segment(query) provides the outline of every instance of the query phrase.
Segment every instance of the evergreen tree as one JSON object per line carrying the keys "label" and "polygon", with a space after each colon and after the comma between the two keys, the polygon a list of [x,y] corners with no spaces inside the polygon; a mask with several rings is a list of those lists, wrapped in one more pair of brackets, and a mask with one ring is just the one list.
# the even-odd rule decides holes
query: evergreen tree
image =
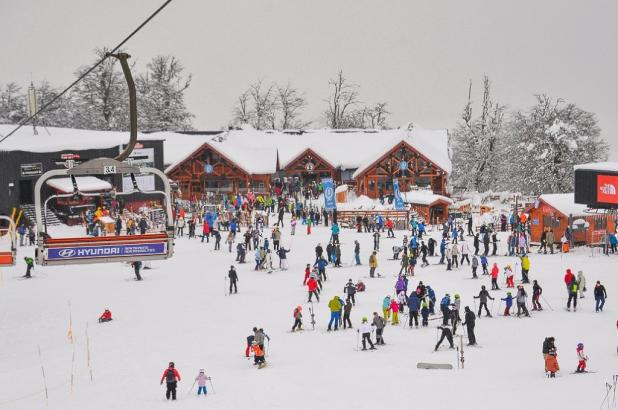
{"label": "evergreen tree", "polygon": [[20,86],[13,82],[10,82],[0,89],[0,123],[6,123],[15,124],[26,118],[26,112],[25,97],[21,90]]}

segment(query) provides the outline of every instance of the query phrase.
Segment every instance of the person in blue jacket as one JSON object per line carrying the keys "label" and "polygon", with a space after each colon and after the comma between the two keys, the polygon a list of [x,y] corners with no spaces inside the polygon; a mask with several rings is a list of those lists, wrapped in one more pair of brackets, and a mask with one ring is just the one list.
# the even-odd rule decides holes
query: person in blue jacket
{"label": "person in blue jacket", "polygon": [[618,238],[616,234],[611,234],[613,235],[609,235],[609,241],[611,249],[612,254],[616,253],[618,250]]}
{"label": "person in blue jacket", "polygon": [[506,302],[506,306],[504,312],[504,316],[510,316],[510,310],[513,304],[513,298],[511,292],[507,292],[507,294],[505,298],[501,298],[501,300]]}
{"label": "person in blue jacket", "polygon": [[333,222],[331,229],[332,237],[332,243],[335,244],[335,243],[339,244],[339,238],[340,228],[337,222]]}
{"label": "person in blue jacket", "polygon": [[418,328],[419,325],[418,318],[420,307],[420,303],[421,303],[420,299],[416,293],[417,292],[412,292],[408,299],[407,303],[409,310],[409,326],[412,327],[414,320],[414,325]]}
{"label": "person in blue jacket", "polygon": [[325,271],[327,264],[328,266],[328,261],[322,257],[321,257],[316,260],[316,261],[313,266],[318,268],[318,272],[323,281],[327,281],[326,271]]}
{"label": "person in blue jacket", "polygon": [[447,293],[441,300],[440,305],[440,309],[443,315],[443,326],[447,326],[450,318],[450,309],[449,307],[451,303],[450,299],[450,295]]}
{"label": "person in blue jacket", "polygon": [[482,255],[480,259],[481,261],[482,271],[483,271],[482,275],[489,275],[488,266],[488,260],[486,256],[484,255]]}
{"label": "person in blue jacket", "polygon": [[440,250],[441,258],[439,262],[439,264],[444,264],[445,255],[447,244],[446,245],[446,240],[443,238],[440,245]]}
{"label": "person in blue jacket", "polygon": [[424,222],[420,222],[418,225],[418,235],[419,239],[421,239],[425,232],[425,226]]}
{"label": "person in blue jacket", "polygon": [[436,298],[435,291],[430,287],[432,286],[427,285],[426,287],[427,295],[429,298],[429,313],[432,315],[436,314],[435,313],[435,306]]}

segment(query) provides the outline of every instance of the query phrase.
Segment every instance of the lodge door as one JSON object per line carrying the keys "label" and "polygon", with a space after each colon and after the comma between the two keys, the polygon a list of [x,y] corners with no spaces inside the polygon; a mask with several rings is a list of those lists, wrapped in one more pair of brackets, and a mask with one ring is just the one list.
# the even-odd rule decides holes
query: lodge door
{"label": "lodge door", "polygon": [[19,180],[19,200],[20,204],[31,204],[34,202],[33,187],[33,180]]}

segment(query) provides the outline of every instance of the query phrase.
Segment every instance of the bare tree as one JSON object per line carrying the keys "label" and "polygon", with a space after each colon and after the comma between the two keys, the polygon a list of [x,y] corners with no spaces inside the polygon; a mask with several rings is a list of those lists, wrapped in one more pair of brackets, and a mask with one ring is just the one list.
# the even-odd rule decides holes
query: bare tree
{"label": "bare tree", "polygon": [[[329,97],[326,101],[328,103],[328,107],[324,114],[328,126],[334,129],[347,128],[351,120],[347,118],[355,106],[359,104],[358,85],[350,84],[344,76],[341,69],[335,78],[329,80],[329,85],[331,89],[331,93]],[[356,113],[354,123],[358,120],[358,113]]]}
{"label": "bare tree", "polygon": [[281,115],[280,122],[280,129],[301,129],[307,127],[311,122],[302,122],[299,118],[301,110],[306,106],[306,102],[304,93],[301,93],[288,82],[285,87],[277,86],[277,94],[278,106]]}
{"label": "bare tree", "polygon": [[369,127],[375,129],[383,129],[388,128],[386,121],[387,117],[390,113],[386,108],[388,104],[385,102],[380,102],[370,109],[368,109],[366,114]]}
{"label": "bare tree", "polygon": [[254,107],[254,128],[259,130],[262,129],[276,129],[276,110],[278,105],[276,96],[275,87],[272,83],[269,87],[263,87],[263,80],[259,80],[250,85],[248,92]]}
{"label": "bare tree", "polygon": [[233,110],[234,116],[234,121],[238,124],[249,124],[252,122],[252,118],[254,114],[250,107],[249,92],[245,90],[239,97],[236,105]]}

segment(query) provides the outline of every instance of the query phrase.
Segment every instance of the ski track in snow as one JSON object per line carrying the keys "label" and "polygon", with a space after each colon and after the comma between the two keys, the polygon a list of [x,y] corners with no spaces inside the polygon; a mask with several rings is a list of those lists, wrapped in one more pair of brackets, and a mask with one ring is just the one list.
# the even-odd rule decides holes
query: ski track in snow
{"label": "ski track in snow", "polygon": [[[50,409],[159,409],[172,407],[186,409],[314,409],[322,406],[365,409],[407,404],[435,409],[518,409],[524,407],[567,410],[597,409],[605,394],[605,384],[616,371],[616,312],[613,295],[618,286],[615,257],[590,256],[590,250],[581,248],[568,255],[531,255],[531,279],[538,279],[553,310],[542,300],[545,310],[524,321],[499,316],[502,304],[495,301],[492,320],[477,319],[476,334],[482,349],[465,348],[465,370],[457,370],[456,351],[445,349],[434,353],[437,321],[430,321],[430,328],[410,330],[389,325],[384,334],[386,345],[371,353],[355,351],[360,318],[381,310],[382,298],[392,294],[400,261],[393,261],[390,248],[402,241],[382,238],[378,272],[387,277],[378,281],[368,278],[367,262],[373,243],[371,235],[346,229],[341,232],[343,268],[327,268],[328,277],[316,308],[316,331],[311,331],[306,289],[302,284],[305,264],[313,261],[316,243],[326,244],[331,231],[319,226],[308,236],[301,224],[291,238],[286,220],[282,243],[291,247],[288,271],[253,272],[253,252],[247,252],[247,264],[237,265],[225,246],[220,252],[210,252],[214,245],[179,237],[173,260],[152,263],[155,269],[143,271],[144,282],[132,282],[133,272],[126,264],[35,267],[36,280],[16,280],[24,272],[23,256],[33,254],[33,247],[19,248],[18,267],[1,269],[0,292],[0,409],[25,409],[46,408],[37,348],[40,344],[48,384]],[[462,294],[462,306],[474,306],[472,296],[491,281],[487,275],[471,281],[468,265],[448,273],[435,256],[428,268],[417,267],[410,288],[422,280],[436,290],[438,302],[445,292]],[[325,333],[329,315],[327,303],[336,293],[343,297],[343,288],[348,278],[364,280],[368,291],[359,294],[351,316],[356,329]],[[246,337],[254,326],[263,327],[272,339],[266,352],[269,366],[259,371],[244,356]],[[565,311],[566,293],[563,278],[566,267],[586,272],[588,292],[575,313]],[[546,379],[540,346],[545,336],[555,336],[561,370],[556,379]],[[168,361],[174,361],[182,377],[176,404],[167,403],[159,380]],[[217,394],[196,398],[196,388],[186,394],[201,367],[212,377]],[[605,283],[609,296],[603,313],[595,314],[592,290],[596,279]],[[575,348],[579,341],[585,343],[590,375],[571,375],[577,364]],[[231,264],[238,266],[239,294],[224,296],[224,279]],[[293,323],[292,310],[302,304],[305,331],[299,334],[288,333]],[[451,363],[455,370],[417,370],[417,362]],[[360,240],[363,266],[345,266],[352,259],[353,239]],[[88,322],[93,382],[88,373],[85,329]],[[106,307],[115,314],[112,323],[98,324],[96,319]],[[71,300],[74,344],[68,340],[68,301]],[[70,386],[72,352],[76,352],[73,393]],[[489,259],[502,266],[515,260],[503,256]],[[491,296],[505,297],[505,288]]]}

